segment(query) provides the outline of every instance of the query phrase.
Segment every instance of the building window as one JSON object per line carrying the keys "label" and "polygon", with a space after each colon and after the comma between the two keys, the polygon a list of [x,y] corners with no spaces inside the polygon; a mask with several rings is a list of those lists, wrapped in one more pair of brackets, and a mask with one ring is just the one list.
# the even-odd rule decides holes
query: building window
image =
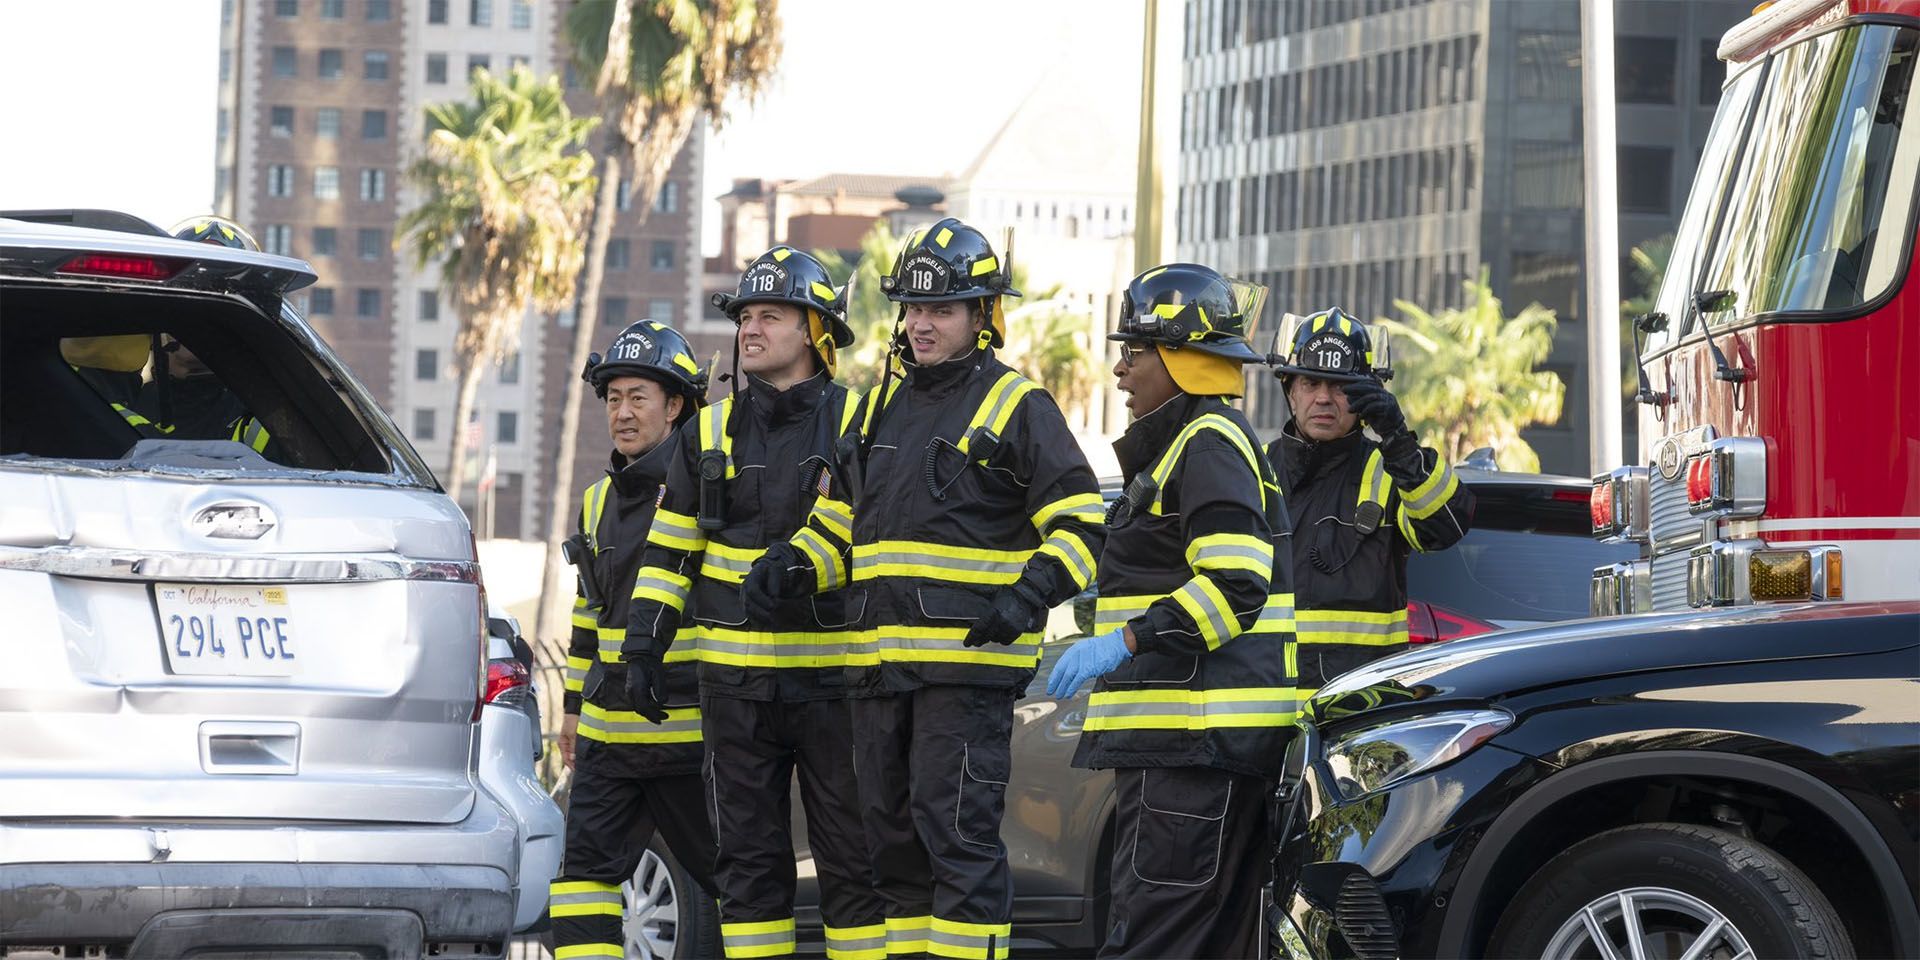
{"label": "building window", "polygon": [[273,74],[277,77],[288,78],[297,76],[297,61],[295,48],[290,47],[274,47],[272,51]]}
{"label": "building window", "polygon": [[383,253],[384,235],[380,229],[362,228],[357,231],[357,249],[359,257],[364,260],[375,261],[381,259]]}
{"label": "building window", "polygon": [[389,79],[390,67],[390,54],[385,51],[366,51],[363,56],[363,79],[371,81],[385,81]]}
{"label": "building window", "polygon": [[340,108],[326,107],[316,109],[316,132],[319,137],[325,139],[335,139],[340,136],[341,124],[341,113]]}
{"label": "building window", "polygon": [[314,169],[314,198],[320,200],[339,200],[339,168],[335,166],[319,166]]}
{"label": "building window", "polygon": [[632,183],[628,180],[623,180],[617,185],[616,204],[619,211],[625,212],[631,209]]}
{"label": "building window", "polygon": [[492,26],[492,0],[469,0],[469,21],[472,26],[488,27]]}
{"label": "building window", "polygon": [[630,242],[627,238],[615,238],[608,241],[605,268],[611,271],[623,271],[629,268]]}
{"label": "building window", "polygon": [[1701,40],[1700,45],[1699,72],[1699,84],[1696,103],[1701,106],[1716,106],[1719,102],[1726,75],[1726,63],[1718,58],[1716,40]]}
{"label": "building window", "polygon": [[1578,209],[1582,202],[1582,165],[1579,145],[1552,141],[1521,141],[1513,144],[1513,202],[1516,207],[1532,209]]}
{"label": "building window", "polygon": [[648,317],[658,322],[670,325],[675,322],[674,300],[666,298],[655,298],[649,300],[648,309]]}
{"label": "building window", "polygon": [[653,208],[656,212],[667,213],[676,213],[679,208],[679,183],[672,181],[667,181],[662,184],[656,197]]}
{"label": "building window", "polygon": [[344,52],[336,47],[319,50],[318,67],[318,76],[323,79],[337,79],[344,75]]}
{"label": "building window", "polygon": [[358,288],[356,292],[356,315],[362,318],[376,318],[380,316],[382,307],[382,297],[380,289],[370,288]]}
{"label": "building window", "polygon": [[283,18],[292,18],[298,16],[298,0],[275,0],[275,16]]}
{"label": "building window", "polygon": [[505,445],[517,444],[518,413],[514,411],[500,411],[497,415],[496,441],[500,444]]}
{"label": "building window", "polygon": [[490,56],[485,54],[474,54],[467,57],[467,71],[469,76],[480,70],[490,70]]}
{"label": "building window", "polygon": [[337,230],[333,227],[314,227],[312,231],[312,251],[315,256],[325,256],[330,257],[336,254],[337,242]]}
{"label": "building window", "polygon": [[391,8],[391,0],[367,0],[366,13],[366,19],[370,22],[383,22],[391,20],[392,13]]}
{"label": "building window", "polygon": [[369,168],[361,170],[360,183],[360,197],[361,201],[376,202],[384,200],[385,194],[386,171],[382,169]]}
{"label": "building window", "polygon": [[1618,149],[1618,181],[1620,211],[1636,213],[1668,214],[1671,208],[1673,151],[1668,147],[1623,146]]}
{"label": "building window", "polygon": [[1672,104],[1676,98],[1677,50],[1675,37],[1620,36],[1616,38],[1616,98],[1619,103],[1640,104]]}
{"label": "building window", "polygon": [[502,384],[516,384],[520,381],[521,361],[521,354],[517,351],[507,355],[499,367],[498,381]]}
{"label": "building window", "polygon": [[439,363],[437,349],[417,349],[416,354],[416,367],[415,372],[416,380],[428,382],[436,381],[438,374]]}
{"label": "building window", "polygon": [[448,23],[449,0],[429,0],[428,7],[428,23],[433,24],[444,24]]}
{"label": "building window", "polygon": [[1521,33],[1516,39],[1513,70],[1515,92],[1520,99],[1578,103],[1581,95],[1579,65],[1580,48],[1579,35],[1573,32]]}
{"label": "building window", "polygon": [[218,81],[222,84],[229,82],[231,75],[232,53],[230,49],[222,48],[219,53],[218,62]]}
{"label": "building window", "polygon": [[329,287],[316,287],[311,290],[309,311],[311,315],[320,316],[332,315],[335,309],[334,290]]}
{"label": "building window", "polygon": [[651,246],[650,265],[653,270],[660,271],[666,271],[674,269],[675,262],[674,245],[671,241],[661,240],[653,240]]}
{"label": "building window", "polygon": [[290,106],[272,106],[270,112],[270,129],[272,136],[286,138],[292,137],[295,120],[295,109]]}
{"label": "building window", "polygon": [[436,439],[436,410],[429,408],[423,408],[414,410],[413,425],[413,439],[418,442],[430,442]]}
{"label": "building window", "polygon": [[448,76],[448,66],[446,53],[429,53],[426,59],[426,82],[430,84],[446,84]]}
{"label": "building window", "polygon": [[272,197],[291,197],[293,176],[293,168],[289,165],[277,164],[269,167],[268,171],[267,186],[268,195]]}
{"label": "building window", "polygon": [[603,300],[601,324],[605,326],[625,327],[627,323],[628,301],[626,297],[608,297]]}
{"label": "building window", "polygon": [[291,255],[291,227],[283,224],[270,224],[265,231],[264,244],[265,252],[285,256]]}
{"label": "building window", "polygon": [[363,120],[361,136],[363,140],[383,140],[387,138],[388,132],[388,113],[383,110],[365,110],[363,114]]}
{"label": "building window", "polygon": [[418,290],[418,306],[419,320],[423,322],[437,322],[440,315],[440,307],[438,291],[432,289]]}
{"label": "building window", "polygon": [[344,19],[345,13],[345,0],[320,0],[319,16],[323,19],[337,20]]}
{"label": "building window", "polygon": [[511,0],[510,25],[513,30],[530,30],[532,26],[532,3],[527,0]]}

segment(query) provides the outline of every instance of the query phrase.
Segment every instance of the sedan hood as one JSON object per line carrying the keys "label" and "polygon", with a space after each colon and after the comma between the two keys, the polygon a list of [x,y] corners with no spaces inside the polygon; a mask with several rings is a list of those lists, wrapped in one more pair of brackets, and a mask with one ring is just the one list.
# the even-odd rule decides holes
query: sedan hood
{"label": "sedan hood", "polygon": [[1879,652],[1920,644],[1920,601],[1883,603],[1774,605],[1589,619],[1500,632],[1411,650],[1345,674],[1322,688],[1310,703],[1313,717],[1330,719],[1415,700],[1459,700],[1488,702],[1528,690],[1614,675],[1724,664]]}

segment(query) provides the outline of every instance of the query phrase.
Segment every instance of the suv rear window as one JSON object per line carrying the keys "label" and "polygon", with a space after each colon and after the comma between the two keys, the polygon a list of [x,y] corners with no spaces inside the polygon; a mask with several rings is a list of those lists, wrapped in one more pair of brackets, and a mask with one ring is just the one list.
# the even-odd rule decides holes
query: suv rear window
{"label": "suv rear window", "polygon": [[348,472],[431,487],[432,475],[373,401],[304,323],[271,300],[258,304],[236,296],[169,290],[132,290],[73,284],[27,282],[3,286],[0,298],[0,461],[71,460],[97,468],[203,467],[243,473],[302,471]]}
{"label": "suv rear window", "polygon": [[1490,622],[1565,620],[1589,616],[1591,574],[1595,567],[1631,559],[1638,554],[1632,545],[1603,543],[1584,536],[1474,527],[1462,541],[1446,551],[1413,554],[1408,566],[1410,598],[1433,603]]}

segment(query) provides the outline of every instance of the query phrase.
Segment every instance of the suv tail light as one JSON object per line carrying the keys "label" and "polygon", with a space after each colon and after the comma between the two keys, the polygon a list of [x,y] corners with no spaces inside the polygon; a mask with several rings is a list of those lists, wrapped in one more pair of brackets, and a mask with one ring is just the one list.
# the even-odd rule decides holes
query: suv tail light
{"label": "suv tail light", "polygon": [[483,703],[516,706],[525,701],[530,691],[530,677],[526,666],[517,659],[508,657],[488,661]]}
{"label": "suv tail light", "polygon": [[1421,601],[1411,601],[1408,606],[1409,641],[1414,644],[1445,642],[1495,631],[1499,629],[1497,625],[1442,606]]}
{"label": "suv tail light", "polygon": [[90,253],[79,255],[57,268],[56,274],[81,275],[157,281],[165,281],[181,271],[188,261],[166,258],[121,254]]}
{"label": "suv tail light", "polygon": [[1610,542],[1646,542],[1648,527],[1646,511],[1649,470],[1643,466],[1624,466],[1594,478],[1589,501],[1592,532],[1595,537]]}
{"label": "suv tail light", "polygon": [[1755,517],[1764,513],[1766,502],[1766,452],[1764,440],[1751,437],[1727,437],[1713,440],[1706,449],[1689,456],[1685,468],[1686,493],[1689,512],[1695,515],[1709,514],[1720,518]]}
{"label": "suv tail light", "polygon": [[477,723],[481,720],[484,706],[488,701],[488,691],[490,679],[489,647],[490,643],[489,620],[489,607],[484,579],[478,570],[478,558],[477,541],[469,528],[470,553],[476,565],[477,625],[477,658],[476,699],[471,713],[470,722]]}

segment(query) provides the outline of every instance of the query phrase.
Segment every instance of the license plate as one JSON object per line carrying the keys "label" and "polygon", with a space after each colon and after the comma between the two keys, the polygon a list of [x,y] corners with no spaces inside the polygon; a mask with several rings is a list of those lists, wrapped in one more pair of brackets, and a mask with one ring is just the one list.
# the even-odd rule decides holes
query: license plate
{"label": "license plate", "polygon": [[156,584],[154,593],[163,646],[170,671],[175,674],[251,676],[289,676],[298,672],[302,650],[298,643],[296,621],[287,587],[189,584]]}

